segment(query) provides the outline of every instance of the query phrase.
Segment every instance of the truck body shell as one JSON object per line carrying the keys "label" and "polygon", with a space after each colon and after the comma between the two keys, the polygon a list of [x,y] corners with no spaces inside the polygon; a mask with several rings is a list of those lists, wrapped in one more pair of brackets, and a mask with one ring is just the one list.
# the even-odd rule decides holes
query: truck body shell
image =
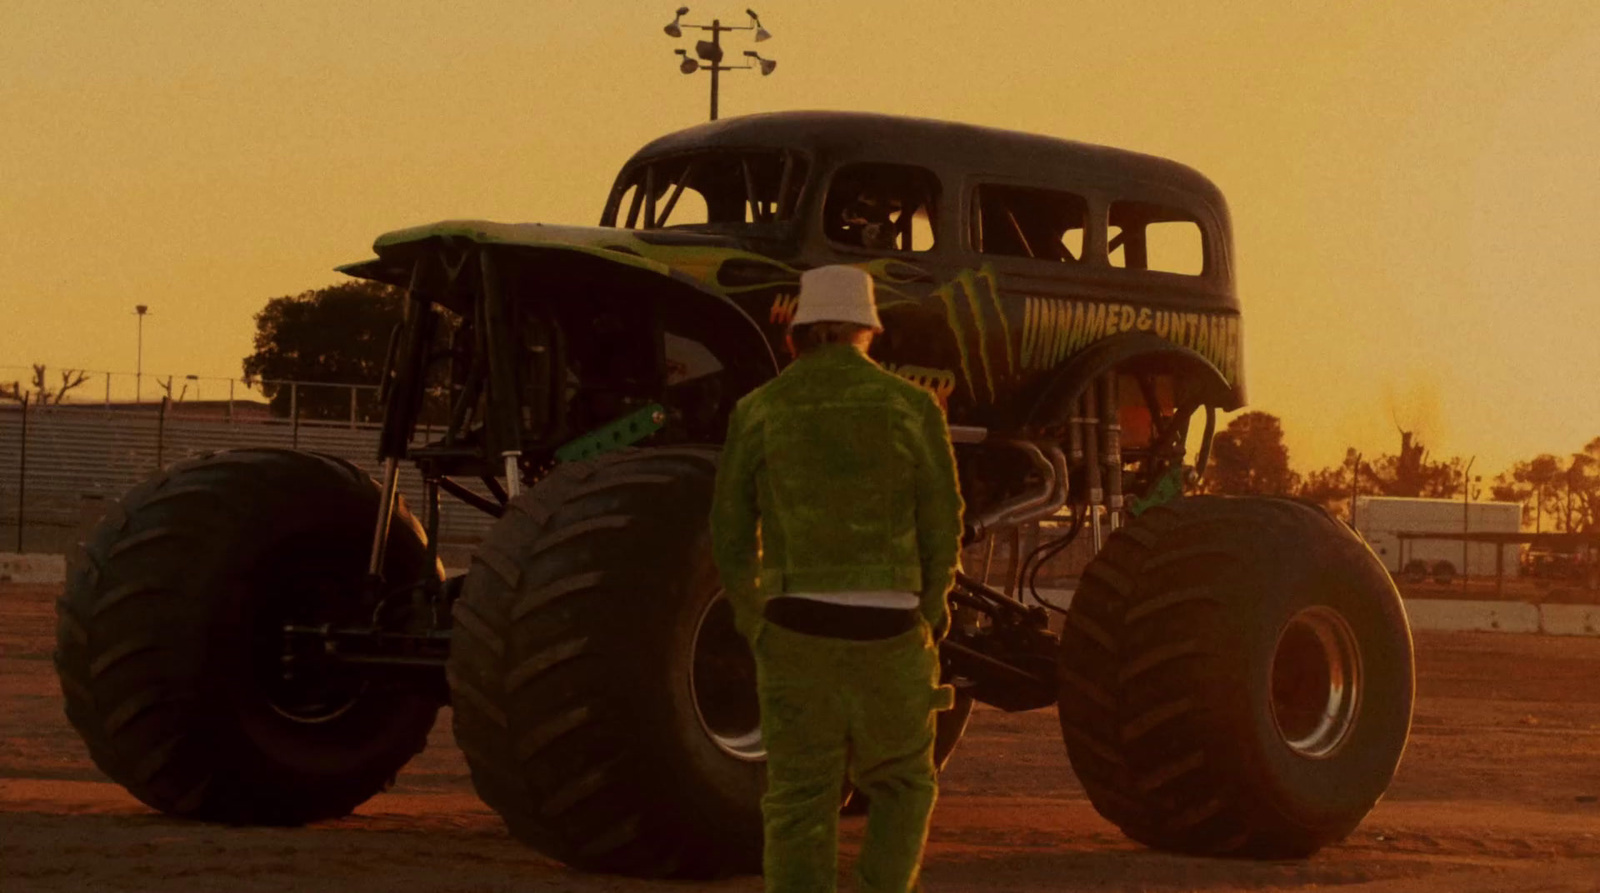
{"label": "truck body shell", "polygon": [[[1245,404],[1239,303],[1234,290],[1231,225],[1226,203],[1214,184],[1187,166],[1153,156],[1055,138],[969,125],[847,112],[786,112],[721,120],[664,136],[646,145],[625,163],[609,194],[598,228],[447,220],[387,233],[375,242],[376,259],[342,266],[344,273],[406,287],[417,259],[454,245],[491,250],[513,279],[507,290],[510,304],[565,303],[585,319],[601,315],[595,295],[636,304],[641,319],[649,309],[644,298],[678,286],[669,302],[687,318],[662,322],[664,331],[704,345],[708,336],[680,330],[696,318],[716,316],[715,329],[759,336],[778,367],[788,362],[783,340],[796,304],[800,271],[824,264],[855,264],[874,275],[884,331],[872,355],[888,369],[935,392],[955,424],[1010,430],[1020,427],[1063,365],[1105,339],[1136,334],[1191,353],[1209,365],[1218,385],[1195,399],[1229,411]],[[841,189],[853,171],[881,169],[922,175],[931,201],[926,245],[871,248],[847,243],[834,232]],[[733,215],[733,222],[639,223],[637,195],[647,194],[646,207],[675,205],[673,184],[692,179],[685,165],[717,166],[764,158],[792,167],[782,180],[745,169],[752,194],[776,198],[770,220],[740,222],[714,190],[696,199],[712,217]],[[1031,244],[1026,253],[984,242],[982,200],[1026,210],[1040,196],[1081,201],[1081,220],[1067,229],[1079,241],[1064,255],[1058,245]],[[1190,227],[1200,266],[1186,274],[1162,271],[1145,250],[1119,247],[1126,236],[1165,226]],[[432,300],[463,313],[462,299],[432,288]],[[1001,215],[1019,237],[1031,222]],[[630,272],[608,277],[595,272],[607,264]],[[690,289],[710,297],[719,307],[693,302]],[[719,311],[736,307],[741,320]],[[670,342],[662,351],[677,362]]]}

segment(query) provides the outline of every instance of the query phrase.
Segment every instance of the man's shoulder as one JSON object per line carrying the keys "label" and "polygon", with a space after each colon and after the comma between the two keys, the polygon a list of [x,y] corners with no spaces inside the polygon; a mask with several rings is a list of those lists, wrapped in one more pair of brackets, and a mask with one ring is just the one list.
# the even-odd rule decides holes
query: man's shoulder
{"label": "man's shoulder", "polygon": [[933,393],[868,360],[845,367],[808,369],[792,366],[782,374],[753,389],[737,401],[734,413],[749,423],[755,423],[774,408],[796,403],[833,402],[843,398],[850,403],[864,400],[881,403],[912,415],[941,411]]}
{"label": "man's shoulder", "polygon": [[748,416],[761,410],[779,397],[785,383],[781,375],[768,380],[747,392],[735,402],[734,411],[736,415]]}
{"label": "man's shoulder", "polygon": [[937,399],[930,391],[874,363],[862,371],[863,382],[886,403],[910,415],[918,418],[930,414],[942,415]]}

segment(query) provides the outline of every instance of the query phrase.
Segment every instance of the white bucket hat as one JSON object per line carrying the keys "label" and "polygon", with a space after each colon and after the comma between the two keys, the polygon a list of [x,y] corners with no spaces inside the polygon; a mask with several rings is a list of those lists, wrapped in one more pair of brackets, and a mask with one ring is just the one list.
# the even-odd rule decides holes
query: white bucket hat
{"label": "white bucket hat", "polygon": [[792,326],[821,322],[843,322],[859,324],[881,332],[882,326],[876,309],[874,283],[870,274],[858,268],[844,265],[827,265],[804,271],[800,277],[800,290]]}

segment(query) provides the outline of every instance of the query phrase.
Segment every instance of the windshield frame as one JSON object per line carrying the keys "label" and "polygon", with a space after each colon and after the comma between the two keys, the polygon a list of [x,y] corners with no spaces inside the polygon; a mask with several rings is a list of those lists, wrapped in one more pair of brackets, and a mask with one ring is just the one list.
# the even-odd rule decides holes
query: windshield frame
{"label": "windshield frame", "polygon": [[[726,235],[769,235],[788,232],[801,217],[812,188],[816,165],[811,153],[791,147],[753,146],[708,146],[634,159],[620,171],[613,184],[600,220],[600,226],[638,231],[670,231],[712,233]],[[764,200],[751,201],[755,186],[748,163],[743,165],[745,196],[741,204],[744,214],[768,219],[689,223],[672,223],[671,213],[697,164],[705,156],[748,156],[758,154],[781,157],[783,166],[776,207],[766,208],[771,202]],[[674,168],[687,160],[676,182],[664,182],[657,188],[653,181],[659,165]],[[632,189],[634,196],[628,207],[623,207],[623,199]],[[633,189],[642,181],[647,185],[641,189]]]}

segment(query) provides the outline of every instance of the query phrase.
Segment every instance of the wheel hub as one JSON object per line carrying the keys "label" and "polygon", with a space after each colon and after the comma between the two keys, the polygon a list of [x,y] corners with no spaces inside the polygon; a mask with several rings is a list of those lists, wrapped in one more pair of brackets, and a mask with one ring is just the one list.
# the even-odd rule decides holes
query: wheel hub
{"label": "wheel hub", "polygon": [[1361,652],[1352,628],[1339,612],[1324,606],[1315,606],[1298,611],[1283,627],[1275,647],[1270,674],[1270,705],[1274,724],[1282,742],[1292,751],[1307,758],[1319,759],[1331,756],[1344,743],[1354,725],[1359,709],[1362,681]]}
{"label": "wheel hub", "polygon": [[347,608],[360,585],[358,574],[345,567],[357,544],[304,537],[287,542],[261,563],[267,569],[252,580],[253,658],[258,695],[272,712],[297,724],[313,725],[332,722],[350,711],[369,687],[358,668],[341,665],[320,648],[309,649],[288,634],[294,626],[323,627],[340,619],[338,611]]}
{"label": "wheel hub", "polygon": [[693,638],[690,677],[691,697],[700,726],[709,739],[724,753],[737,759],[751,762],[764,760],[766,755],[760,729],[755,662],[748,645],[735,626],[731,604],[719,592],[706,606],[697,621]]}

